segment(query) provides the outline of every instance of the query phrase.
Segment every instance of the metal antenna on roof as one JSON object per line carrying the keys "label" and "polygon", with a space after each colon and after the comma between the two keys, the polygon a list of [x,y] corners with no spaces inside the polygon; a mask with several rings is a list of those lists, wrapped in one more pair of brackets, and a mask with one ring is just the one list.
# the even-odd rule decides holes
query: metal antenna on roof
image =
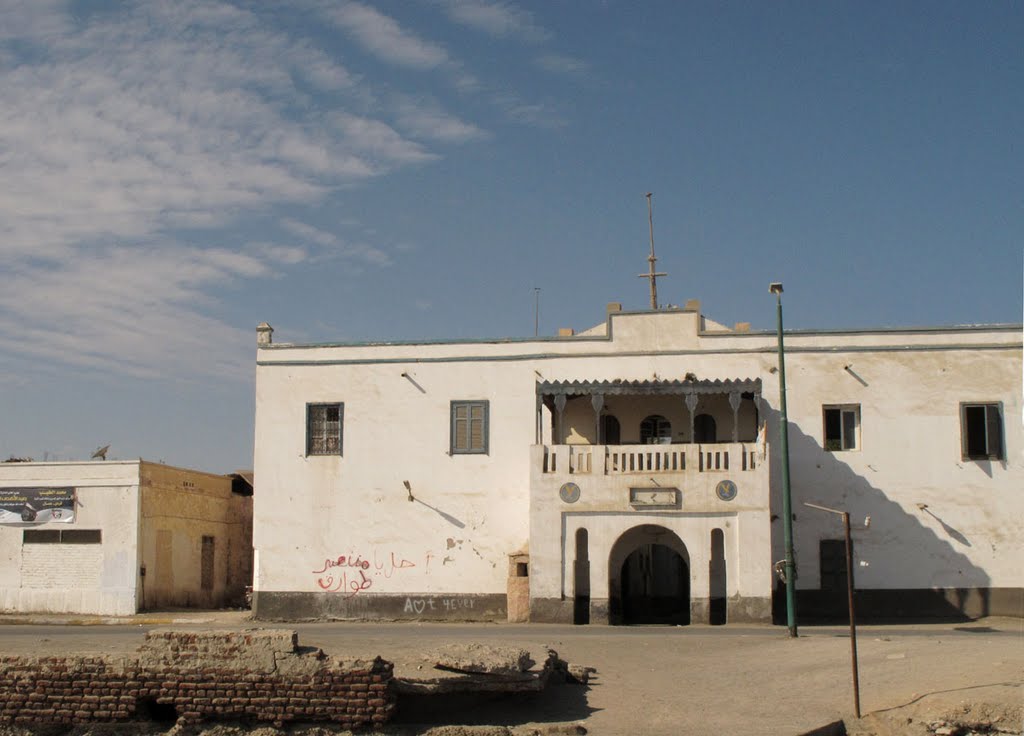
{"label": "metal antenna on roof", "polygon": [[106,460],[106,457],[108,450],[109,452],[110,444],[100,447],[92,454],[90,459],[97,459]]}
{"label": "metal antenna on roof", "polygon": [[649,217],[650,239],[650,254],[647,259],[649,263],[649,273],[637,275],[641,278],[648,278],[650,281],[650,294],[651,310],[658,310],[657,289],[656,280],[658,276],[667,276],[667,273],[661,272],[656,272],[655,266],[656,260],[654,245],[653,226],[652,199],[652,193],[648,192],[646,195],[648,205]]}
{"label": "metal antenna on roof", "polygon": [[539,336],[539,304],[540,294],[541,290],[540,287],[534,287],[535,305],[535,337]]}

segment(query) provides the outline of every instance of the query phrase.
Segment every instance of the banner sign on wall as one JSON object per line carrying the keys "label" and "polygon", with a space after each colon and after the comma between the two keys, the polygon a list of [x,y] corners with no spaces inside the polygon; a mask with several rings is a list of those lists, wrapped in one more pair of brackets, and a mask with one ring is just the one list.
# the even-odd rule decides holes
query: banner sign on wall
{"label": "banner sign on wall", "polygon": [[36,488],[0,488],[0,524],[31,524],[43,522],[73,522],[75,514],[75,488]]}

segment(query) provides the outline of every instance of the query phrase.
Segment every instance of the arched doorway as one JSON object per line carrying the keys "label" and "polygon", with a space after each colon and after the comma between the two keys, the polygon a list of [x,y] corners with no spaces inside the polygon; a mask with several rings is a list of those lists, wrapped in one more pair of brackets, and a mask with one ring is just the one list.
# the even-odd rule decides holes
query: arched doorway
{"label": "arched doorway", "polygon": [[640,440],[641,444],[670,444],[672,439],[672,432],[671,423],[664,416],[658,415],[650,415],[643,420],[640,425]]}
{"label": "arched doorway", "polygon": [[690,623],[690,568],[688,551],[679,537],[673,532],[661,526],[648,524],[632,528],[623,534],[612,547],[609,559],[609,622],[613,624],[666,624],[677,625]]}
{"label": "arched doorway", "polygon": [[621,444],[621,430],[619,420],[614,416],[609,414],[601,415],[600,424],[600,435],[598,444],[611,445],[617,445]]}
{"label": "arched doorway", "polygon": [[717,429],[716,422],[713,416],[705,413],[697,415],[694,420],[694,442],[700,444],[713,443],[717,443]]}

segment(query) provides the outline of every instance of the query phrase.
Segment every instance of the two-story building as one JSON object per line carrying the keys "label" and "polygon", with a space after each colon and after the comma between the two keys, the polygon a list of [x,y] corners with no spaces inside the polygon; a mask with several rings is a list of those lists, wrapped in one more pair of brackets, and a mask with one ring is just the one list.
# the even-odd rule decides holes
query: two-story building
{"label": "two-story building", "polygon": [[[768,621],[778,581],[772,567],[784,556],[778,431],[780,389],[776,333],[714,324],[693,301],[684,308],[626,313],[612,303],[604,323],[584,332],[547,338],[436,342],[296,345],[274,342],[269,324],[258,327],[255,464],[262,491],[255,500],[255,615],[264,618],[494,619],[615,623]],[[790,457],[799,616],[845,609],[846,570],[840,518],[802,505],[809,502],[849,511],[854,520],[855,581],[865,615],[1021,614],[1024,577],[1019,520],[1024,517],[1021,429],[1021,326],[787,332],[785,336]]]}

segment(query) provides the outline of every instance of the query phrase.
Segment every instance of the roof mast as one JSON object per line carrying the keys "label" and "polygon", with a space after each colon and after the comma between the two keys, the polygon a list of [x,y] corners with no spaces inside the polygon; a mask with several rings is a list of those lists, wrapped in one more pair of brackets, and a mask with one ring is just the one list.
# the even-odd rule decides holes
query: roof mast
{"label": "roof mast", "polygon": [[667,273],[661,272],[656,272],[655,265],[657,259],[655,255],[653,229],[652,197],[652,193],[648,192],[646,195],[648,205],[650,236],[650,254],[647,259],[649,263],[649,273],[637,275],[641,278],[648,278],[650,281],[650,302],[652,310],[658,310],[657,289],[656,280],[658,276],[667,276]]}

